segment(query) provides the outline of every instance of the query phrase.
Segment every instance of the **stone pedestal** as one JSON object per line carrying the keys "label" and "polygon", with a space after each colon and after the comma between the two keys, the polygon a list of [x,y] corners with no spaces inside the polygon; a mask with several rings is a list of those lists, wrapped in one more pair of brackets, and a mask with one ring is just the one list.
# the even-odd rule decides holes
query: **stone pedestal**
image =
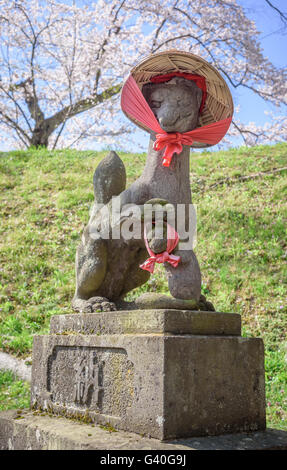
{"label": "stone pedestal", "polygon": [[264,353],[262,340],[257,338],[241,338],[240,315],[211,312],[200,312],[168,310],[113,312],[56,316],[51,318],[51,335],[34,337],[31,401],[33,409],[44,410],[85,421],[98,423],[162,440],[187,437],[265,430]]}

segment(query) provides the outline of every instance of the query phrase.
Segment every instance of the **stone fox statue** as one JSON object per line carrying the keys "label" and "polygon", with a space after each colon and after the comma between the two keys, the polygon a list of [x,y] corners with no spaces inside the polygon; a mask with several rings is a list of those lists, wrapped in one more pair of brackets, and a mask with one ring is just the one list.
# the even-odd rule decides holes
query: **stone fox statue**
{"label": "stone fox statue", "polygon": [[[116,197],[120,207],[126,204],[142,205],[155,198],[167,201],[175,207],[179,204],[189,205],[192,201],[191,196],[189,174],[189,166],[190,146],[183,145],[182,152],[174,158],[168,168],[162,165],[163,150],[154,151],[155,134],[151,133],[146,163],[142,175],[126,190],[126,175],[124,165],[116,153],[112,152],[100,162],[93,176],[95,199],[88,224],[84,230],[76,257],[76,290],[72,305],[75,311],[89,312],[102,310],[107,311],[117,309],[126,293],[143,284],[149,279],[150,273],[138,267],[147,259],[147,252],[143,238],[126,240],[122,239],[102,239],[97,228],[101,223],[102,214],[99,210],[99,204],[105,204],[110,211],[112,198]],[[202,91],[194,82],[181,77],[175,77],[167,83],[151,83],[144,85],[142,92],[163,130],[169,133],[191,131],[197,126],[202,96]],[[173,297],[185,301],[191,299],[195,309],[195,304],[204,310],[213,310],[212,306],[201,294],[201,275],[197,259],[192,249],[180,250],[180,243],[174,251],[181,259],[176,269],[167,263],[164,264],[168,279],[169,290]]]}

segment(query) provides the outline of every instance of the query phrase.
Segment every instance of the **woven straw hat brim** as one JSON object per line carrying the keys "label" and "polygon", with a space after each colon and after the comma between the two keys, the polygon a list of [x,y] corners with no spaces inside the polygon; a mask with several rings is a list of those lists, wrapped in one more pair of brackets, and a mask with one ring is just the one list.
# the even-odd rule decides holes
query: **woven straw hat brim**
{"label": "woven straw hat brim", "polygon": [[[209,63],[200,57],[189,52],[173,50],[170,50],[150,55],[143,60],[131,70],[131,74],[135,80],[139,88],[142,89],[143,85],[150,82],[153,76],[175,72],[193,73],[205,77],[207,92],[207,96],[204,108],[199,118],[199,122],[197,128],[220,121],[220,120],[232,117],[234,108],[231,93],[225,81],[218,71]],[[140,127],[149,132],[149,129],[129,115],[126,116]],[[193,147],[208,147],[211,145],[200,143],[194,143]]]}

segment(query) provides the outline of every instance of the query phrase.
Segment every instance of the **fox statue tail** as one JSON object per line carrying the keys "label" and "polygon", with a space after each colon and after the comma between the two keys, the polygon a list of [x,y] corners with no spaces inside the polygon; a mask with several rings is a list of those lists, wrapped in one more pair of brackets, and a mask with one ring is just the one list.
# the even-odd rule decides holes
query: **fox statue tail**
{"label": "fox statue tail", "polygon": [[99,164],[96,169],[93,178],[94,192],[95,198],[95,202],[99,204],[105,204],[109,202],[113,196],[117,196],[126,189],[126,173],[124,165],[122,161],[115,151],[111,151]]}

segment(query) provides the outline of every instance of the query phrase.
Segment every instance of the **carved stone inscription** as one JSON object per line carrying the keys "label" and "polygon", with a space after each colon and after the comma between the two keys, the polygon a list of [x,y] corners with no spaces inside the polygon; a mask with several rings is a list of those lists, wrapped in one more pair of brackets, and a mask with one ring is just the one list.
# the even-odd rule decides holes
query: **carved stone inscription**
{"label": "carved stone inscription", "polygon": [[133,382],[134,374],[134,365],[128,358],[125,350],[118,348],[106,348],[84,347],[56,346],[48,360],[47,381],[47,389],[51,394],[51,400],[54,404],[76,408],[81,410],[90,409],[88,410],[116,416],[122,416],[128,406],[131,406],[134,392],[134,386]]}
{"label": "carved stone inscription", "polygon": [[94,394],[94,400],[97,405],[99,405],[101,401],[100,398],[100,394],[103,393],[103,385],[102,387],[103,379],[102,375],[103,373],[104,362],[99,363],[95,354],[93,354],[90,352],[84,351],[77,359],[75,365],[74,399],[75,403],[89,405],[89,394],[92,393]]}

